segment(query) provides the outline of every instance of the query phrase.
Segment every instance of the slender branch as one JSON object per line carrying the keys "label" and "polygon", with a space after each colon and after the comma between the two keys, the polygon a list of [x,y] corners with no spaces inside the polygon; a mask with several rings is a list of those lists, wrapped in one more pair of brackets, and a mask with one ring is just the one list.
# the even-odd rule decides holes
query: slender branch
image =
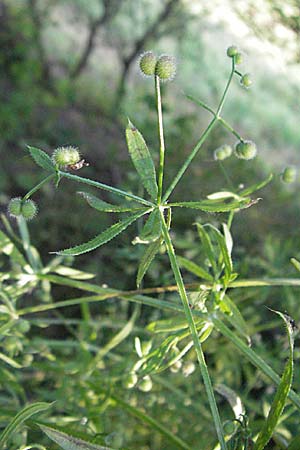
{"label": "slender branch", "polygon": [[[203,143],[206,139],[218,121],[228,92],[228,90],[234,74],[234,62],[233,60],[231,72],[219,104],[216,112],[212,120],[206,129],[201,136],[198,142],[184,163],[171,183],[164,196],[163,197],[163,202],[166,202],[176,186],[197,154]],[[206,104],[204,109],[207,109]]]}
{"label": "slender branch", "polygon": [[28,199],[37,191],[45,184],[47,183],[56,176],[55,172],[44,179],[29,191],[23,198],[23,200],[27,200]]}
{"label": "slender branch", "polygon": [[189,302],[184,284],[177,261],[174,249],[164,217],[163,213],[160,209],[162,224],[162,231],[169,258],[180,296],[193,341],[206,391],[213,418],[219,441],[222,450],[226,450],[227,448],[223,433],[223,429],[216,402],[211,381],[207,367],[201,344],[199,340],[197,329],[192,313],[189,306]]}
{"label": "slender branch", "polygon": [[158,206],[161,202],[163,182],[164,164],[165,147],[164,138],[162,107],[160,87],[160,82],[159,77],[155,75],[155,81],[156,103],[157,108],[158,126],[158,132],[160,145],[159,158],[158,186],[158,191],[157,202]]}

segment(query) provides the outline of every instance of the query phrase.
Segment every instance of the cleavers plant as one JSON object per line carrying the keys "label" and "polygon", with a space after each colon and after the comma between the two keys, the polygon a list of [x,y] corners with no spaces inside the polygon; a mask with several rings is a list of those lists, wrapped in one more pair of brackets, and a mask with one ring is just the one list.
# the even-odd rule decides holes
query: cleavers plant
{"label": "cleavers plant", "polygon": [[[156,372],[175,363],[193,346],[195,350],[212,415],[220,450],[233,449],[263,449],[270,439],[288,396],[300,410],[300,397],[291,390],[293,370],[293,343],[291,322],[287,315],[279,314],[286,324],[288,331],[290,354],[282,379],[241,339],[249,340],[246,325],[236,306],[226,293],[228,289],[265,285],[300,284],[294,280],[236,280],[238,274],[234,272],[231,256],[233,243],[230,228],[236,212],[254,205],[259,200],[250,196],[271,181],[272,176],[248,188],[216,192],[199,201],[186,201],[174,202],[169,199],[214,127],[221,125],[238,139],[234,151],[227,143],[215,150],[214,157],[223,169],[222,161],[234,154],[238,159],[250,160],[257,155],[257,147],[252,141],[244,139],[222,116],[222,110],[232,81],[236,75],[244,87],[249,88],[252,82],[249,74],[243,74],[236,69],[236,65],[241,63],[242,55],[234,45],[226,50],[231,62],[230,74],[217,108],[213,109],[201,101],[188,97],[213,115],[211,121],[167,188],[164,189],[165,158],[166,152],[164,136],[162,102],[160,84],[174,78],[176,71],[176,60],[167,54],[157,57],[151,52],[144,53],[140,59],[140,69],[144,75],[153,78],[155,91],[159,145],[159,160],[157,169],[143,136],[129,120],[126,130],[126,140],[130,156],[146,193],[147,198],[71,173],[87,165],[75,147],[60,147],[54,151],[52,157],[40,149],[28,147],[29,152],[36,163],[50,174],[22,198],[12,199],[8,207],[9,214],[18,219],[26,227],[24,221],[36,216],[37,208],[31,197],[46,183],[54,181],[57,187],[63,178],[115,194],[123,199],[122,204],[110,204],[88,192],[79,192],[90,206],[100,212],[127,214],[126,218],[119,221],[89,241],[54,253],[60,256],[76,256],[96,249],[111,240],[139,219],[144,218],[144,226],[133,243],[146,246],[137,271],[137,288],[141,286],[143,279],[157,253],[165,247],[176,283],[176,288],[181,300],[181,305],[165,301],[164,308],[185,313],[185,318],[177,325],[175,339],[167,338],[164,342],[164,357],[169,351],[172,356],[167,364],[163,366],[157,355],[162,353],[154,350],[142,355],[131,371],[127,382],[129,388],[134,386],[140,374],[145,378],[145,391],[149,385],[149,375],[154,366]],[[254,443],[244,415],[235,418],[241,428],[234,428],[229,438],[224,431],[202,346],[214,327],[230,340],[247,358],[279,386],[266,424]],[[210,224],[197,224],[197,230],[206,256],[209,262],[209,270],[176,255],[171,232],[172,224],[172,212],[173,208],[190,208],[198,211],[229,214],[227,222],[222,224],[221,230]],[[200,278],[202,283],[191,286],[185,285],[181,272],[182,267]],[[67,438],[46,427],[42,430],[58,444]],[[175,345],[189,335],[193,340],[180,352],[174,353]],[[132,301],[151,304],[151,297],[132,297]],[[283,179],[289,181],[297,176],[290,169],[284,172]],[[156,331],[160,327],[164,332],[168,332],[167,324],[157,323],[151,328]],[[241,337],[237,337],[225,323],[227,319]],[[106,290],[106,298],[117,296],[119,292]],[[38,307],[27,310],[33,312],[40,311]],[[178,441],[179,447],[186,448]]]}

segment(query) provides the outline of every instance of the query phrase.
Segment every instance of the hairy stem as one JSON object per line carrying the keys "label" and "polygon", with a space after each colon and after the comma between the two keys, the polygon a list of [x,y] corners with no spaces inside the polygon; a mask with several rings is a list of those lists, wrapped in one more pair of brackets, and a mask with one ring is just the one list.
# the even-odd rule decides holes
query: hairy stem
{"label": "hairy stem", "polygon": [[162,107],[160,87],[160,82],[159,77],[155,75],[155,81],[156,103],[157,108],[158,126],[158,130],[160,146],[159,157],[158,185],[158,191],[157,202],[158,206],[161,202],[163,182],[164,164],[165,147],[164,138],[163,124],[162,111]]}
{"label": "hairy stem", "polygon": [[161,215],[163,235],[169,258],[180,296],[193,341],[206,391],[219,441],[222,450],[226,450],[227,448],[223,434],[223,430],[216,402],[211,381],[207,367],[201,344],[199,340],[197,329],[189,306],[189,302],[179,267],[177,261],[174,249],[163,213],[164,212],[160,211]]}

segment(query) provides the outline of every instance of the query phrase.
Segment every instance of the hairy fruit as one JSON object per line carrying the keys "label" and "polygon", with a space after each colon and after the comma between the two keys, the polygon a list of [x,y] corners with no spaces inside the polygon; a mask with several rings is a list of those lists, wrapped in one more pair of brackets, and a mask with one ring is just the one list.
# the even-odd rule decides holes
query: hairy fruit
{"label": "hairy fruit", "polygon": [[53,163],[54,163],[56,167],[61,168],[69,165],[73,165],[79,162],[80,160],[80,154],[77,148],[70,146],[66,146],[68,147],[60,147],[55,150],[54,151],[52,157]]}
{"label": "hairy fruit", "polygon": [[254,158],[256,156],[257,152],[257,148],[254,142],[248,140],[246,141],[240,141],[236,144],[235,149],[235,154],[238,158],[246,160],[250,160]]}
{"label": "hairy fruit", "polygon": [[166,55],[162,55],[158,60],[155,67],[155,75],[157,75],[162,81],[166,81],[171,80],[175,77],[176,71],[176,61],[174,57],[172,56]]}
{"label": "hairy fruit", "polygon": [[215,150],[214,153],[214,159],[222,161],[231,156],[232,152],[232,148],[230,145],[226,144],[223,145]]}
{"label": "hairy fruit", "polygon": [[285,168],[282,174],[282,181],[288,184],[295,182],[297,175],[297,169],[293,166],[289,166]]}
{"label": "hairy fruit", "polygon": [[141,72],[146,76],[150,76],[154,75],[157,61],[157,58],[152,51],[148,51],[148,52],[143,53],[140,58],[139,64]]}

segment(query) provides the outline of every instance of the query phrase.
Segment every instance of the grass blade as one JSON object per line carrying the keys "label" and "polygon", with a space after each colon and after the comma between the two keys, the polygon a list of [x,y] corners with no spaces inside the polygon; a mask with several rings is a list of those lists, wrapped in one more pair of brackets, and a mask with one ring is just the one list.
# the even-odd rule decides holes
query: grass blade
{"label": "grass blade", "polygon": [[52,407],[53,403],[37,402],[23,408],[12,420],[5,429],[2,434],[0,438],[0,449],[4,448],[4,444],[8,439],[24,421],[28,420],[31,416],[38,413],[46,410]]}
{"label": "grass blade", "polygon": [[285,315],[278,311],[271,310],[280,316],[284,321],[286,326],[289,344],[289,358],[287,362],[279,385],[277,390],[267,418],[261,430],[254,446],[254,450],[263,450],[268,443],[272,436],[273,432],[282,413],[292,384],[293,372],[293,349],[294,345],[293,332],[293,328],[288,316]]}
{"label": "grass blade", "polygon": [[47,426],[43,425],[39,425],[42,431],[53,441],[59,445],[62,449],[67,450],[110,450],[109,448],[94,444],[90,442],[81,439]]}

